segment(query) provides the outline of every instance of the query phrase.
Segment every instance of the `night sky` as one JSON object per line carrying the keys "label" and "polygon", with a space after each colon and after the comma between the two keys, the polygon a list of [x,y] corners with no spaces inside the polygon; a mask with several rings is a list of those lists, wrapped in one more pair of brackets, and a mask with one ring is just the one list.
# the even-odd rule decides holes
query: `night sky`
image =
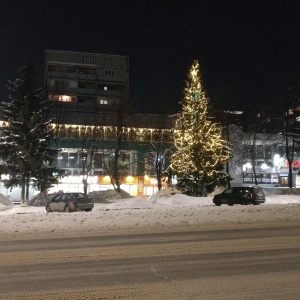
{"label": "night sky", "polygon": [[17,70],[28,58],[34,63],[42,77],[44,70],[44,49],[88,52],[130,56],[130,94],[132,99],[139,104],[140,109],[145,112],[156,105],[158,99],[163,96],[169,98],[170,108],[175,108],[182,97],[182,92],[188,70],[194,57],[199,57],[202,78],[208,94],[212,99],[219,90],[225,89],[238,100],[242,110],[250,103],[255,103],[271,97],[300,82],[300,5],[300,1],[274,1],[213,0],[207,1],[195,0],[141,1],[119,0],[96,1],[88,0],[0,0],[0,100],[7,99],[8,92],[6,86],[7,80],[14,80],[17,76]]}

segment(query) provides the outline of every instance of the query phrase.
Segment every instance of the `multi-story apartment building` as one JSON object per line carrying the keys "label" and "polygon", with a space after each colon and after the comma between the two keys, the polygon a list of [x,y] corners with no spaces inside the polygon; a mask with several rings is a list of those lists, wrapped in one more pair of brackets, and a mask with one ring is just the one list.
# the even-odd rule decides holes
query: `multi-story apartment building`
{"label": "multi-story apartment building", "polygon": [[129,58],[125,56],[110,55],[64,51],[46,50],[45,59],[45,79],[48,89],[49,99],[55,101],[77,103],[77,107],[81,109],[88,109],[98,105],[108,108],[112,108],[116,105],[120,104],[128,95],[129,91]]}

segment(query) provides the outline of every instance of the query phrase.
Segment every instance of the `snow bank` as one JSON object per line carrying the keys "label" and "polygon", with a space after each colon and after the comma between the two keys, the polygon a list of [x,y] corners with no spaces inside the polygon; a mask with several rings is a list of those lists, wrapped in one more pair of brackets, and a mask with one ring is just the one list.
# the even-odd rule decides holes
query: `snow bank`
{"label": "snow bank", "polygon": [[7,209],[8,208],[4,205],[0,203],[0,211],[3,211]]}
{"label": "snow bank", "polygon": [[229,206],[225,205],[218,207],[212,204],[212,197],[191,197],[180,194],[170,194],[162,192],[147,199],[140,197],[121,199],[112,199],[110,203],[95,203],[94,211],[88,212],[60,213],[46,213],[45,207],[29,206],[17,206],[0,212],[0,218],[2,226],[0,228],[0,234],[7,236],[26,234],[34,235],[39,234],[86,232],[105,232],[114,230],[137,229],[146,229],[184,227],[191,226],[195,227],[200,226],[228,225],[241,224],[254,224],[284,222],[300,222],[300,196],[282,195],[268,196],[265,204],[244,206],[240,205]]}

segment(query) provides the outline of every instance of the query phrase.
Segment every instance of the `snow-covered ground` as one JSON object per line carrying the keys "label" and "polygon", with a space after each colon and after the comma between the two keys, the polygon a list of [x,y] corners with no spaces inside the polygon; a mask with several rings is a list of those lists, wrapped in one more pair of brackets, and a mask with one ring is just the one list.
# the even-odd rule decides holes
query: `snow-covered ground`
{"label": "snow-covered ground", "polygon": [[152,198],[146,199],[138,197],[132,198],[111,200],[111,203],[96,203],[92,212],[57,213],[47,213],[44,207],[28,206],[23,207],[18,205],[11,208],[7,205],[0,204],[0,219],[1,223],[0,230],[1,235],[19,236],[22,234],[36,235],[42,233],[50,234],[53,233],[73,233],[77,231],[90,232],[109,232],[114,230],[167,228],[170,227],[204,226],[244,224],[275,223],[280,221],[289,222],[300,222],[300,196],[286,195],[271,195],[266,197],[266,203],[257,206],[251,205],[247,206],[237,205],[231,206],[223,205],[219,207],[213,205],[212,201],[212,197],[191,197],[179,194],[171,195],[164,192],[155,194]]}

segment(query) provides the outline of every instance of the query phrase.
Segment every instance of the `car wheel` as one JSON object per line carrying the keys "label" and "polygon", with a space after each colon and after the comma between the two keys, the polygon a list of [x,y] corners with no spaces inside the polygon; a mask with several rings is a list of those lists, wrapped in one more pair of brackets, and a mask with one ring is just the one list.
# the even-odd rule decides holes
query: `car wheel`
{"label": "car wheel", "polygon": [[67,204],[64,209],[64,212],[71,212],[71,210],[69,206]]}
{"label": "car wheel", "polygon": [[233,203],[228,203],[229,206],[233,206]]}
{"label": "car wheel", "polygon": [[241,201],[241,205],[247,205],[247,201],[243,200]]}
{"label": "car wheel", "polygon": [[216,202],[215,205],[217,206],[221,206],[221,202]]}
{"label": "car wheel", "polygon": [[46,210],[48,213],[52,212],[52,211],[49,205],[46,205]]}
{"label": "car wheel", "polygon": [[85,209],[85,212],[89,212],[93,209]]}

